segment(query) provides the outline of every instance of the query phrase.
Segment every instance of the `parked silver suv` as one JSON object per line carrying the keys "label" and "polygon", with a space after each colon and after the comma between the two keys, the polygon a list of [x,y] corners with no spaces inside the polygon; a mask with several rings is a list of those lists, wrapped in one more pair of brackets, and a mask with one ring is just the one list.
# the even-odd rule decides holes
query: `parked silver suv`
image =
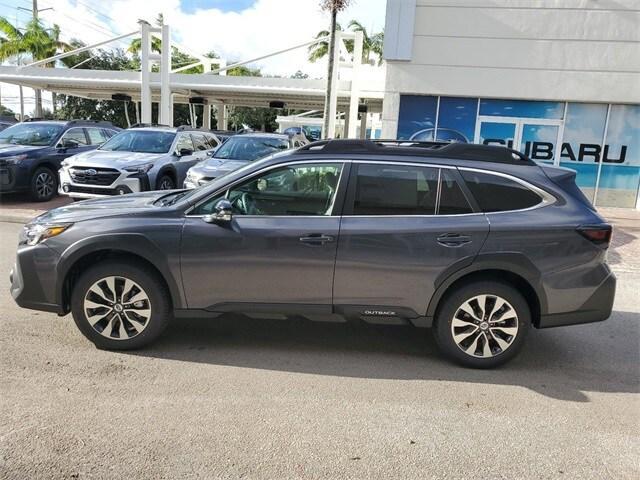
{"label": "parked silver suv", "polygon": [[209,157],[221,143],[214,133],[185,127],[168,127],[156,126],[131,128],[123,131],[113,137],[97,149],[70,157],[63,161],[59,173],[59,193],[77,199],[114,195],[153,190],[170,190],[182,185],[187,171],[197,163]]}

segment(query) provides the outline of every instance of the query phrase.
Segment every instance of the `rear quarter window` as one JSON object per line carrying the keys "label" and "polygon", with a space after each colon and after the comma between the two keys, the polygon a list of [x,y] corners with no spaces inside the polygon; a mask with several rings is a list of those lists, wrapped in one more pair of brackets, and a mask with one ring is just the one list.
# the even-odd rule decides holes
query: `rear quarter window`
{"label": "rear quarter window", "polygon": [[542,202],[542,198],[538,194],[527,187],[513,180],[497,175],[465,170],[461,170],[462,175],[468,188],[483,212],[496,212],[518,210],[529,208],[537,205]]}

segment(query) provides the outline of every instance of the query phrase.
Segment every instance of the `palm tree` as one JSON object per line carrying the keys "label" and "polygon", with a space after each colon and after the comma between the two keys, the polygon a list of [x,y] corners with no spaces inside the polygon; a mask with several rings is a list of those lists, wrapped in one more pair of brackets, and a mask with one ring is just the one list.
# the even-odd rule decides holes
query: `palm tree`
{"label": "palm tree", "polygon": [[348,27],[355,32],[363,32],[363,44],[362,61],[365,63],[369,63],[371,59],[371,54],[377,55],[377,62],[379,66],[382,61],[382,54],[384,38],[384,32],[379,32],[370,36],[364,26],[358,20],[351,20]]}
{"label": "palm tree", "polygon": [[[60,33],[60,29],[58,25],[53,25],[52,29],[46,29],[38,19],[32,19],[26,26],[23,32],[19,29],[11,24],[6,18],[0,16],[0,61],[16,58],[23,54],[29,54],[34,61],[45,59],[69,48],[69,45],[59,40]],[[42,104],[41,91],[35,88],[35,116],[38,117],[42,116]],[[53,66],[53,62],[44,65],[48,67]]]}
{"label": "palm tree", "polygon": [[[127,51],[133,54],[138,54],[141,50],[142,46],[142,42],[141,38],[134,38],[131,42]],[[151,36],[151,51],[154,51],[161,54],[161,40],[155,36]],[[155,22],[157,26],[161,27],[164,22],[163,14],[161,12],[156,18]]]}
{"label": "palm tree", "polygon": [[[308,47],[308,60],[311,62],[315,62],[323,58],[328,54],[329,48],[329,44],[328,40],[324,40]],[[324,37],[329,37],[331,33],[327,30],[321,30],[316,34],[315,38],[318,39]],[[336,23],[336,30],[341,31],[343,30],[340,23]]]}

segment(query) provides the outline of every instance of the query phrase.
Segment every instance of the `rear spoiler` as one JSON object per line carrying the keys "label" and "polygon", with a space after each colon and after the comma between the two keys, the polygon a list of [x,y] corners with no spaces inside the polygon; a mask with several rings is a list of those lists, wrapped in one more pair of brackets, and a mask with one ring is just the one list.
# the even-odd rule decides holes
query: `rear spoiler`
{"label": "rear spoiler", "polygon": [[546,165],[540,165],[540,167],[548,178],[565,192],[575,199],[582,203],[595,212],[595,208],[591,202],[580,189],[575,182],[577,172],[574,170],[569,168]]}

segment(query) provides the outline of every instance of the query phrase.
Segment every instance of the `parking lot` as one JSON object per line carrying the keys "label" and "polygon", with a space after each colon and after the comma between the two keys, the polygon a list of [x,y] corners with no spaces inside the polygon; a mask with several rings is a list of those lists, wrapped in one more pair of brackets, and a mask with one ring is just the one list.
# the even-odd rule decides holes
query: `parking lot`
{"label": "parking lot", "polygon": [[97,350],[80,335],[71,318],[19,309],[8,294],[8,279],[20,223],[0,223],[0,403],[0,478],[429,478],[637,478],[640,474],[640,302],[640,217],[637,212],[611,211],[609,217],[616,225],[610,261],[618,276],[618,291],[613,316],[604,323],[532,332],[523,353],[506,367],[492,371],[467,370],[443,361],[428,331],[397,327],[313,323],[299,320],[271,320],[229,316],[216,320],[176,320],[159,343],[140,352],[118,353]]}

